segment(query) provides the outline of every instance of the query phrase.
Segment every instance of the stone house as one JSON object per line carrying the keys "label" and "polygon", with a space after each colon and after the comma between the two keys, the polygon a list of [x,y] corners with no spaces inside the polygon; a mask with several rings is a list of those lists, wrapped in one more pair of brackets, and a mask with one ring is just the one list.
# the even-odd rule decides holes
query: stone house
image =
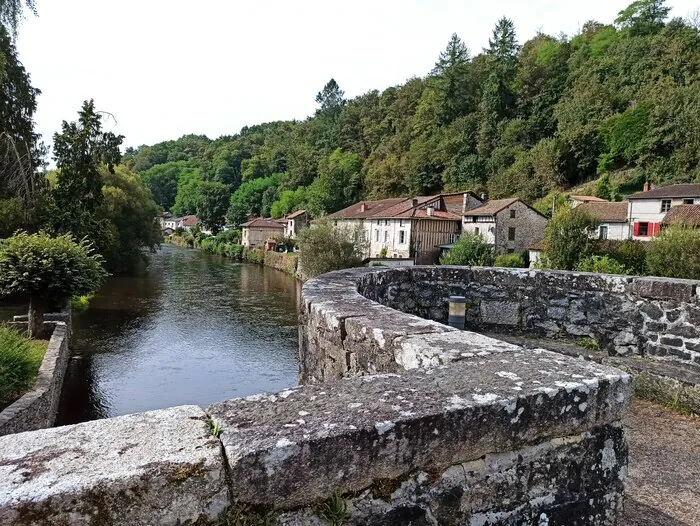
{"label": "stone house", "polygon": [[462,231],[482,234],[487,243],[493,245],[495,255],[516,252],[522,252],[543,239],[545,229],[548,223],[548,219],[536,210],[528,205],[518,198],[512,198],[488,201],[477,207],[464,212],[462,224]]}
{"label": "stone house", "polygon": [[624,240],[629,239],[628,202],[616,202],[600,201],[598,202],[587,202],[580,205],[580,209],[585,211],[592,217],[600,222],[595,236],[599,239]]}
{"label": "stone house", "polygon": [[286,222],[273,220],[273,219],[256,218],[240,225],[242,230],[242,245],[248,248],[264,248],[266,241],[274,237],[282,237],[285,232]]}
{"label": "stone house", "polygon": [[363,201],[326,217],[339,228],[360,229],[362,238],[367,245],[366,254],[368,258],[388,257],[394,259],[410,259],[417,264],[432,264],[438,261],[440,245],[454,242],[460,233],[461,213],[466,199],[471,199],[473,195],[461,193],[409,198],[395,198],[376,201]]}
{"label": "stone house", "polygon": [[304,210],[298,210],[284,217],[285,225],[284,237],[295,239],[297,236],[300,230],[308,226],[309,220],[307,212]]}
{"label": "stone house", "polygon": [[190,232],[195,226],[199,225],[199,221],[196,215],[186,215],[181,218],[181,226],[185,231]]}
{"label": "stone house", "polygon": [[650,188],[649,184],[645,183],[644,191],[631,195],[627,199],[629,203],[628,219],[631,226],[631,235],[633,239],[644,240],[649,240],[660,233],[666,215],[674,206],[700,204],[700,184],[679,184],[656,188]]}

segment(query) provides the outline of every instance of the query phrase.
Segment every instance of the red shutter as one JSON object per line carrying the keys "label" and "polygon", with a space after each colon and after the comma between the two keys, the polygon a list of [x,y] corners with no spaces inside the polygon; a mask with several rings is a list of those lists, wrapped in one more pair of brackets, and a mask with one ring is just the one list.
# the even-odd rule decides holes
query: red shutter
{"label": "red shutter", "polygon": [[656,236],[660,234],[661,226],[661,224],[659,223],[653,223],[652,230],[652,236]]}
{"label": "red shutter", "polygon": [[635,222],[633,226],[633,234],[634,236],[638,236],[639,234],[639,223],[637,222]]}

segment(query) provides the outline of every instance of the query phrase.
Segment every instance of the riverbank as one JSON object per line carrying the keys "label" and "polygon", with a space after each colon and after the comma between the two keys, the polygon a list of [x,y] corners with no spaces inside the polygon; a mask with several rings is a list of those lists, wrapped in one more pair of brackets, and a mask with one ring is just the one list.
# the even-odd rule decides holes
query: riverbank
{"label": "riverbank", "polygon": [[281,253],[256,249],[249,249],[239,244],[222,242],[217,243],[213,237],[209,237],[201,239],[193,238],[189,239],[173,234],[170,238],[170,243],[178,247],[196,249],[226,257],[236,261],[260,264],[283,272],[301,281],[305,281],[300,270],[298,254],[293,253]]}

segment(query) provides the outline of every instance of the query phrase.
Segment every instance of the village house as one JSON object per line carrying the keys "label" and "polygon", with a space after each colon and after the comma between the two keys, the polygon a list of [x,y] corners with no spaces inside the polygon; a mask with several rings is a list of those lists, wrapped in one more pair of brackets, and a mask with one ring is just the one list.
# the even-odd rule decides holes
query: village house
{"label": "village house", "polygon": [[242,245],[248,248],[263,248],[268,240],[274,237],[280,237],[284,236],[286,226],[286,222],[282,220],[278,220],[259,218],[255,218],[241,225],[242,233]]}
{"label": "village house", "polygon": [[693,228],[700,228],[700,204],[683,204],[679,205],[673,206],[663,219],[662,226],[665,227],[674,224],[679,224],[686,227]]}
{"label": "village house", "polygon": [[299,231],[307,226],[309,221],[307,212],[304,210],[299,210],[287,215],[284,219],[285,223],[284,237],[294,239],[298,236]]}
{"label": "village house", "polygon": [[644,191],[631,195],[627,199],[629,203],[628,217],[630,224],[632,239],[648,240],[660,233],[666,215],[675,207],[679,205],[689,205],[700,204],[700,184],[678,184],[657,188],[650,188],[649,183],[645,183]]}
{"label": "village house", "polygon": [[523,252],[544,238],[544,232],[548,222],[547,218],[518,198],[511,198],[487,201],[479,206],[464,212],[462,227],[463,232],[470,232],[482,235],[487,243],[493,245],[495,254],[518,252]]}
{"label": "village house", "polygon": [[621,240],[625,240],[629,238],[629,229],[628,212],[629,202],[590,201],[580,205],[580,209],[585,211],[593,218],[600,222],[594,237],[601,239]]}
{"label": "village house", "polygon": [[465,200],[476,198],[471,194],[460,193],[410,198],[396,198],[373,201],[363,201],[326,217],[337,226],[350,230],[360,229],[361,239],[367,244],[366,257],[411,260],[417,264],[437,264],[441,244],[454,242],[460,232],[461,214]]}

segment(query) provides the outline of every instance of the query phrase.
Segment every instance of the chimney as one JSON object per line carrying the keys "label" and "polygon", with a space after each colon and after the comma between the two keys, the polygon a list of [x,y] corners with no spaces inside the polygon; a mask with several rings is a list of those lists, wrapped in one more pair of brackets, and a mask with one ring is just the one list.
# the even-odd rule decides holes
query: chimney
{"label": "chimney", "polygon": [[414,208],[418,206],[418,200],[417,198],[413,198],[412,201],[412,205]]}
{"label": "chimney", "polygon": [[427,215],[430,217],[432,217],[434,212],[434,206],[428,206],[426,212],[427,210]]}
{"label": "chimney", "polygon": [[488,197],[486,193],[481,193],[481,199],[483,202],[487,201]]}
{"label": "chimney", "polygon": [[643,192],[648,192],[650,190],[650,186],[648,181],[645,181],[644,185]]}
{"label": "chimney", "polygon": [[366,203],[362,202],[360,205],[360,212],[364,213],[365,211],[366,213]]}

